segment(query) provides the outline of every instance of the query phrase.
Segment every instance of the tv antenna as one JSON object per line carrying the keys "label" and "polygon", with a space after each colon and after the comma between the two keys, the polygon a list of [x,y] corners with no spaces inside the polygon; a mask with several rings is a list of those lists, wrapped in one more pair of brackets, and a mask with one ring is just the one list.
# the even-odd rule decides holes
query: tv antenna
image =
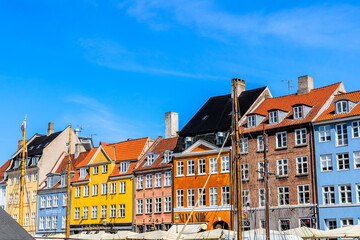
{"label": "tv antenna", "polygon": [[295,80],[280,80],[283,82],[287,82],[288,88],[288,93],[290,96],[291,92],[291,88],[295,88],[295,86],[292,86],[291,83],[292,82]]}

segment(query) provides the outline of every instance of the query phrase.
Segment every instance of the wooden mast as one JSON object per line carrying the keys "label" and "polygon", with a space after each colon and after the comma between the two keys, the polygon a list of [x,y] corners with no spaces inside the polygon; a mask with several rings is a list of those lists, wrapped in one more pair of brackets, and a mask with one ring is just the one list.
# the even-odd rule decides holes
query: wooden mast
{"label": "wooden mast", "polygon": [[237,235],[239,240],[242,240],[242,194],[241,179],[240,154],[240,150],[239,143],[240,139],[239,128],[239,109],[238,102],[237,89],[236,84],[234,79],[233,78],[232,85],[233,92],[234,110],[234,119],[235,141],[235,152],[234,156],[235,164],[235,168],[234,170],[236,171],[234,185],[232,185],[236,187],[236,191],[234,191],[236,194],[237,202],[236,200],[237,206],[236,205],[237,210]]}
{"label": "wooden mast", "polygon": [[25,118],[21,128],[23,133],[23,147],[21,165],[20,183],[20,187],[19,206],[19,223],[22,227],[23,225],[23,205],[24,187],[24,176],[25,166],[24,168],[25,162],[25,157],[26,139],[26,116]]}
{"label": "wooden mast", "polygon": [[266,240],[270,240],[270,217],[269,212],[270,208],[269,199],[269,178],[267,152],[267,146],[265,129],[265,125],[263,125],[263,137],[264,157],[264,176],[265,180],[264,184],[265,190],[265,205],[266,231]]}
{"label": "wooden mast", "polygon": [[67,196],[66,215],[66,238],[67,240],[70,236],[70,202],[71,194],[70,190],[71,172],[71,132],[72,134],[71,124],[69,127],[69,137],[68,150],[68,154],[67,173]]}

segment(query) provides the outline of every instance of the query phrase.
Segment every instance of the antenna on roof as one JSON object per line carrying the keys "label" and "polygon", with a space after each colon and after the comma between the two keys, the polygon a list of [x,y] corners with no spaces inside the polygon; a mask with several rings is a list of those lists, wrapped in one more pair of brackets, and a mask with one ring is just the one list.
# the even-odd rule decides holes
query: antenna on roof
{"label": "antenna on roof", "polygon": [[280,80],[283,82],[287,82],[288,86],[288,93],[290,96],[291,92],[291,88],[295,88],[295,86],[291,86],[291,82],[295,81],[293,80]]}
{"label": "antenna on roof", "polygon": [[93,136],[97,136],[97,134],[87,134],[91,137],[89,138],[93,138]]}

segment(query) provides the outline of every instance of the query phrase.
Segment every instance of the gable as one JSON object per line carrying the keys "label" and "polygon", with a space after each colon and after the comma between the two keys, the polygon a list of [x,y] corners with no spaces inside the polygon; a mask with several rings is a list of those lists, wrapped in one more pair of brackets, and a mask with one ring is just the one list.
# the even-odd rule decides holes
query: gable
{"label": "gable", "polygon": [[199,152],[204,151],[211,150],[213,149],[204,145],[199,145],[199,146],[192,150],[191,152]]}
{"label": "gable", "polygon": [[98,164],[102,163],[109,162],[111,161],[107,155],[101,147],[100,146],[96,154],[94,155],[92,160],[91,160],[89,164]]}

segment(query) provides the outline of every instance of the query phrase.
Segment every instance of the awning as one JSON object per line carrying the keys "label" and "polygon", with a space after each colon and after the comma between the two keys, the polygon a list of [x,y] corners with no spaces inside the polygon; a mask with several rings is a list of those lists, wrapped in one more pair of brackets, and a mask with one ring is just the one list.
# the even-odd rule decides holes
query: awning
{"label": "awning", "polygon": [[[200,223],[201,224],[190,224],[186,225],[185,230],[184,228],[183,234],[186,234],[197,233],[202,229],[202,225],[205,225]],[[173,233],[180,233],[185,224],[175,224],[171,226],[171,227],[168,231],[168,232]]]}

